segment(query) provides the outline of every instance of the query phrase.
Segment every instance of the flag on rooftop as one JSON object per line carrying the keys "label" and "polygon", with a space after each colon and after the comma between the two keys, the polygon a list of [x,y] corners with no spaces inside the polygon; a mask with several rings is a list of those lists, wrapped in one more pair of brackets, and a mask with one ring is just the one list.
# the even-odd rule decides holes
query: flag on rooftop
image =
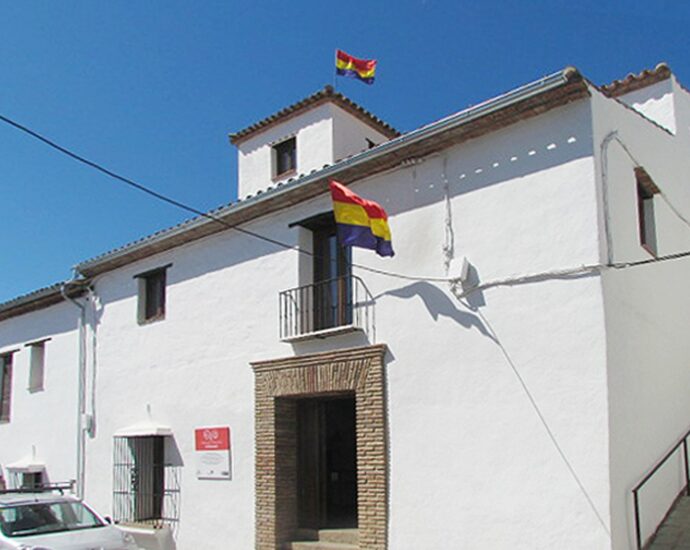
{"label": "flag on rooftop", "polygon": [[391,234],[385,210],[378,203],[362,198],[337,181],[331,179],[330,187],[337,230],[338,240],[341,246],[355,246],[375,250],[379,256],[393,256],[394,252],[392,248]]}
{"label": "flag on rooftop", "polygon": [[354,57],[340,50],[336,50],[336,74],[358,79],[368,84],[373,84],[375,76],[377,60],[359,59]]}

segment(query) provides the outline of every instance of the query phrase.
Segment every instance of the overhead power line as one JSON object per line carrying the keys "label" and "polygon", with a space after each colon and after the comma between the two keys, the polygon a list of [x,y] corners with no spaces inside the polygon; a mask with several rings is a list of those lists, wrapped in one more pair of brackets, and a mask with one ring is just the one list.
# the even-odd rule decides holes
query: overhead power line
{"label": "overhead power line", "polygon": [[[169,197],[131,179],[121,175],[64,147],[33,130],[11,119],[0,114],[0,120],[42,142],[52,148],[83,164],[88,166],[112,178],[166,203],[219,224],[227,229],[231,229],[241,233],[264,241],[286,249],[293,250],[299,253],[314,257],[320,257],[315,253],[304,249],[243,228],[236,224],[230,224],[213,215],[195,208],[187,204]],[[444,282],[451,282],[450,278],[411,276],[352,263],[351,266],[364,270],[383,275],[411,281]]]}
{"label": "overhead power line", "polygon": [[[90,167],[109,177],[127,185],[156,199],[195,215],[217,223],[224,227],[288,250],[313,257],[321,257],[316,253],[246,229],[237,224],[230,224],[218,217],[177,200],[113,171],[94,161],[88,159],[57,143],[26,126],[0,114],[1,121],[25,133],[78,162]],[[505,286],[556,278],[562,278],[579,274],[587,274],[608,268],[621,269],[662,262],[689,256],[690,251],[686,251],[641,261],[591,265],[562,270],[547,271],[536,274],[524,275],[482,284],[468,288],[461,294],[461,298],[473,292],[497,286]],[[456,283],[460,280],[456,277],[435,277],[408,275],[354,263],[350,266],[373,273],[398,279],[410,281],[437,283]]]}

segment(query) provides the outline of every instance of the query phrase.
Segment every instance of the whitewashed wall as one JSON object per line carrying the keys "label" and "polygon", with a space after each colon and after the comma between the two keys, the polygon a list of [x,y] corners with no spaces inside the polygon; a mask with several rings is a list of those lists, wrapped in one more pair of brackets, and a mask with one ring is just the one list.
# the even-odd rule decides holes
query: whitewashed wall
{"label": "whitewashed wall", "polygon": [[328,104],[323,104],[318,107],[294,117],[280,124],[267,129],[239,144],[238,167],[238,196],[242,198],[273,185],[273,175],[272,146],[292,137],[296,137],[297,161],[297,174],[307,174],[312,170],[322,168],[324,164],[333,163],[333,132],[332,107]]}
{"label": "whitewashed wall", "polygon": [[238,145],[238,196],[242,198],[273,185],[272,147],[288,138],[296,137],[297,160],[297,174],[306,174],[351,155],[367,149],[366,137],[378,144],[388,139],[384,135],[332,103],[325,103],[257,134]]}
{"label": "whitewashed wall", "polygon": [[[486,290],[459,302],[444,284],[405,281],[357,270],[376,298],[377,339],[390,347],[387,366],[390,425],[390,549],[449,547],[530,549],[541,548],[603,549],[611,547],[599,519],[609,524],[608,422],[603,298],[598,277],[558,280]],[[181,247],[100,277],[95,284],[103,309],[98,335],[98,435],[88,443],[87,497],[100,509],[109,510],[112,499],[112,436],[117,430],[145,419],[147,403],[155,420],[172,427],[183,464],[182,505],[178,549],[251,549],[254,538],[254,433],[252,361],[368,343],[360,334],[290,345],[278,341],[278,292],[299,284],[298,254],[230,231]],[[481,282],[598,262],[597,210],[589,101],[581,101],[426,159],[420,164],[356,183],[353,190],[382,204],[389,212],[396,257],[382,260],[368,251],[354,250],[353,262],[409,275],[446,276],[445,261],[468,256]],[[230,482],[195,480],[193,428],[228,424],[232,428],[233,478]],[[169,263],[166,320],[139,327],[136,321],[136,274]],[[330,208],[329,197],[323,196],[273,216],[252,222],[247,228],[293,245],[299,242],[299,229],[287,224]],[[558,446],[554,443],[529,399],[533,399]]]}
{"label": "whitewashed wall", "polygon": [[[613,548],[622,550],[634,547],[632,488],[690,426],[690,402],[686,396],[690,383],[690,346],[686,334],[690,316],[690,294],[685,290],[690,273],[690,263],[686,258],[659,264],[606,272],[603,278],[606,316],[609,400],[611,443],[610,457]],[[619,142],[614,139],[601,155],[601,144],[610,131],[616,130],[619,138],[680,213],[690,220],[690,189],[687,182],[690,169],[686,135],[675,137],[626,108],[595,93],[592,101],[594,116],[594,147],[597,152],[597,178],[607,190],[613,259],[617,262],[624,262],[651,259],[651,255],[640,246],[634,168],[635,164]],[[648,538],[664,515],[680,487],[680,466],[672,461],[666,469],[658,474],[641,493],[643,537]],[[690,228],[657,194],[654,199],[659,254],[663,255],[690,250]],[[666,126],[687,127],[690,120],[667,121]],[[648,90],[647,95],[654,95],[656,90]]]}
{"label": "whitewashed wall", "polygon": [[331,106],[331,111],[333,119],[333,134],[334,160],[340,160],[348,156],[369,149],[367,138],[377,145],[388,140],[385,136],[360,120],[354,117],[333,103]]}
{"label": "whitewashed wall", "polygon": [[[0,322],[0,353],[16,349],[20,350],[13,355],[13,372],[10,423],[0,424],[0,465],[7,477],[6,465],[31,456],[35,446],[36,458],[45,464],[48,480],[52,482],[63,482],[76,478],[76,468],[78,361],[77,310],[73,305],[64,302],[39,311],[29,313]],[[46,338],[51,338],[45,345],[45,378],[43,391],[32,392],[28,391],[29,383],[30,351],[24,344]]]}
{"label": "whitewashed wall", "polygon": [[635,109],[671,132],[676,133],[676,122],[675,105],[673,90],[673,80],[669,78],[652,85],[634,91],[619,97],[619,100]]}
{"label": "whitewashed wall", "polygon": [[676,136],[690,145],[690,93],[673,77],[674,110],[678,121],[678,125],[676,129]]}

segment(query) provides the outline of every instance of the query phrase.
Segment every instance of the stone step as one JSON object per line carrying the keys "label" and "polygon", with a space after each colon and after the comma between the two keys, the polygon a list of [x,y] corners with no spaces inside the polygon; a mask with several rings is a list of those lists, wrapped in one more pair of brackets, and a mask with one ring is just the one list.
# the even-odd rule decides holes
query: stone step
{"label": "stone step", "polygon": [[318,532],[318,541],[343,543],[357,546],[359,542],[359,530],[355,528],[348,528],[346,529],[320,529]]}
{"label": "stone step", "polygon": [[359,550],[359,546],[351,544],[337,542],[315,541],[299,541],[290,543],[287,547],[291,550]]}

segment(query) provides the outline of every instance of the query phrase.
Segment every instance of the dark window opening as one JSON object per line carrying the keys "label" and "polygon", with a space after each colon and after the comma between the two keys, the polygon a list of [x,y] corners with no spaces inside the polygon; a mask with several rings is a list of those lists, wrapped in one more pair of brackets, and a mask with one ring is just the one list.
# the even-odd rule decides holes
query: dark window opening
{"label": "dark window opening", "polygon": [[168,266],[135,276],[139,280],[138,297],[138,322],[142,324],[158,320],[164,319],[166,310],[166,270]]}
{"label": "dark window opening", "polygon": [[42,486],[43,488],[44,480],[43,472],[26,472],[22,474],[21,481],[21,489],[35,490],[40,489]]}
{"label": "dark window opening", "polygon": [[660,192],[658,188],[644,169],[638,166],[635,171],[637,186],[637,199],[638,221],[639,237],[642,247],[656,257],[658,253],[658,249],[654,203],[654,195]]}
{"label": "dark window opening", "polygon": [[11,401],[12,369],[12,354],[8,354],[0,356],[0,422],[6,423],[10,421]]}
{"label": "dark window opening", "polygon": [[274,177],[279,177],[292,172],[296,171],[296,138],[293,137],[276,145],[273,147],[274,161]]}

